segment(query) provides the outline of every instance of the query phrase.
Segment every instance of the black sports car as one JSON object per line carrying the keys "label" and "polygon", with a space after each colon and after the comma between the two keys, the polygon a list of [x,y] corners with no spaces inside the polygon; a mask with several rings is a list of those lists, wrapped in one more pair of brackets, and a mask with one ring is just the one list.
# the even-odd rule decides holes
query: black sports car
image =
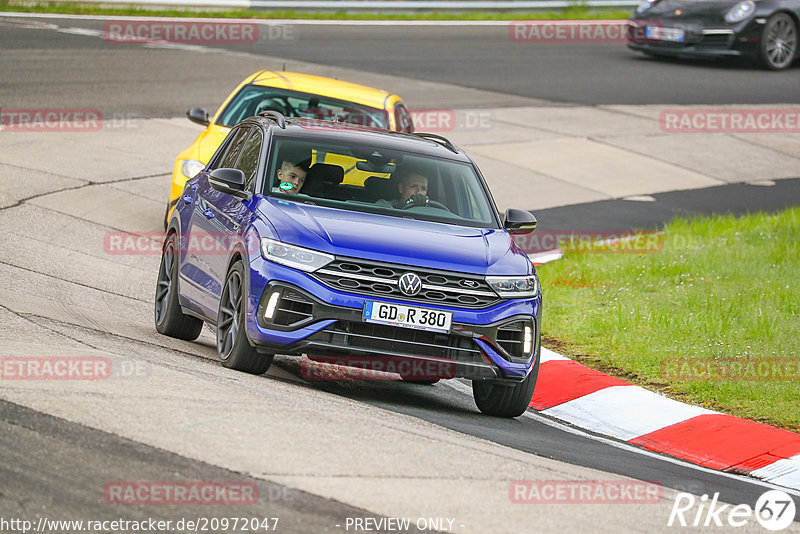
{"label": "black sports car", "polygon": [[787,69],[798,56],[798,29],[800,25],[800,0],[643,0],[629,20],[628,35],[628,47],[652,56],[700,57],[741,57],[758,62],[770,71]]}

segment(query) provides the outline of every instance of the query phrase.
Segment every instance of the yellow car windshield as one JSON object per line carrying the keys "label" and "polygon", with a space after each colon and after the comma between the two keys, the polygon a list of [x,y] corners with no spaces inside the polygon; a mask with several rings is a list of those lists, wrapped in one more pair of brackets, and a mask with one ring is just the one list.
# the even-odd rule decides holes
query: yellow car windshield
{"label": "yellow car windshield", "polygon": [[277,111],[288,117],[300,117],[356,124],[384,129],[390,128],[388,114],[383,110],[351,102],[334,99],[318,95],[256,85],[247,85],[230,101],[218,118],[217,124],[226,127],[232,127],[244,119],[266,111]]}

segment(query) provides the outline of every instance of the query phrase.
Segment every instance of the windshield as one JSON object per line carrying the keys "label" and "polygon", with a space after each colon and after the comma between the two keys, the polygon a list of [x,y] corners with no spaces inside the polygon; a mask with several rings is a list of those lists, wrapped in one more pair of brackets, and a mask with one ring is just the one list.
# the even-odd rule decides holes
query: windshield
{"label": "windshield", "polygon": [[282,138],[275,141],[272,149],[265,194],[297,201],[347,210],[375,213],[391,216],[433,221],[482,228],[498,228],[492,205],[473,166],[469,164],[360,144],[336,144],[325,142],[311,142]]}
{"label": "windshield", "polygon": [[228,104],[218,118],[217,124],[227,127],[233,127],[244,119],[266,111],[277,111],[288,117],[299,117],[350,123],[384,129],[389,129],[388,114],[383,110],[345,101],[283,89],[253,85],[248,85],[243,88]]}

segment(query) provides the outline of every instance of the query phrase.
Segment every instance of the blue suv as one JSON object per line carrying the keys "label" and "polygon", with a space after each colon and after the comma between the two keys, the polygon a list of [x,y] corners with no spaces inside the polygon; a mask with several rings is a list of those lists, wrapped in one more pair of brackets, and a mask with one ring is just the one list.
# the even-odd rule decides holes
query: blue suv
{"label": "blue suv", "polygon": [[167,228],[155,299],[155,323],[158,333],[194,341],[206,322],[216,328],[218,356],[226,367],[256,374],[265,373],[276,354],[305,355],[312,360],[393,372],[410,382],[430,384],[446,377],[471,379],[475,402],[481,413],[514,418],[525,411],[533,395],[539,364],[542,298],[538,279],[530,259],[515,245],[511,235],[533,231],[537,221],[529,211],[508,209],[502,219],[475,163],[447,139],[433,134],[407,134],[315,120],[288,120],[276,112],[266,112],[233,128],[203,171],[188,181]]}

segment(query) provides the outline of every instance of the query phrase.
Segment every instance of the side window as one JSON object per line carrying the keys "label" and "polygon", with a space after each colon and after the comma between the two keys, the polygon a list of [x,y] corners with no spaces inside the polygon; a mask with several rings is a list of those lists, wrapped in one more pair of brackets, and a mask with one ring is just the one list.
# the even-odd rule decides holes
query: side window
{"label": "side window", "polygon": [[209,168],[212,170],[219,168],[233,168],[237,160],[242,147],[250,131],[250,128],[239,128],[228,135],[226,147],[223,152],[219,154],[212,166]]}
{"label": "side window", "polygon": [[257,128],[253,128],[252,134],[245,144],[235,168],[239,169],[244,173],[246,181],[245,188],[253,193],[258,168],[260,152],[263,138],[261,132]]}
{"label": "side window", "polygon": [[407,109],[402,103],[398,103],[395,107],[395,120],[396,126],[400,132],[413,133],[414,131],[413,122],[410,114]]}

